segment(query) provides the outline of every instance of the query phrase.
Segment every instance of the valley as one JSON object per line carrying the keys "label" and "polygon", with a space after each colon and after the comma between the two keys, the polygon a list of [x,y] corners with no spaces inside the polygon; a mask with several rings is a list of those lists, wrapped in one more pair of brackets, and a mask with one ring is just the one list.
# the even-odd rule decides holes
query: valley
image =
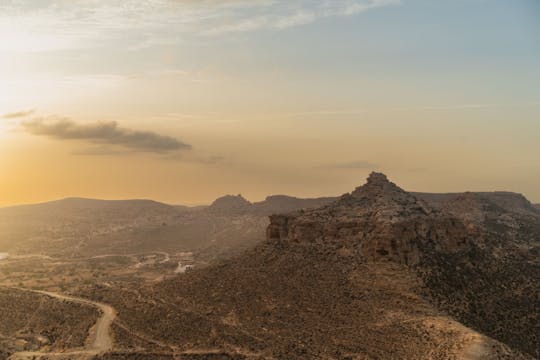
{"label": "valley", "polygon": [[0,360],[540,360],[540,0],[150,0],[0,0]]}

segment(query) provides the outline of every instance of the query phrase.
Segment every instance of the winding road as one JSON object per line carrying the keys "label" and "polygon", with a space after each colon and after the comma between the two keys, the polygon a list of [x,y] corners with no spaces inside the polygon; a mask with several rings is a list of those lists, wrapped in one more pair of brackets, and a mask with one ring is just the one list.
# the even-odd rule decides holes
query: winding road
{"label": "winding road", "polygon": [[489,352],[487,348],[486,349],[485,339],[479,334],[475,336],[464,350],[462,354],[462,360],[472,360],[489,359]]}
{"label": "winding road", "polygon": [[27,360],[42,357],[62,359],[89,359],[96,355],[104,353],[111,350],[113,346],[113,340],[111,334],[111,326],[117,315],[116,309],[106,304],[95,302],[85,299],[51,292],[23,289],[17,289],[35,293],[55,298],[64,301],[88,305],[99,309],[102,314],[91,329],[84,348],[80,348],[61,352],[43,352],[39,351],[31,352],[19,352],[12,355],[8,360]]}

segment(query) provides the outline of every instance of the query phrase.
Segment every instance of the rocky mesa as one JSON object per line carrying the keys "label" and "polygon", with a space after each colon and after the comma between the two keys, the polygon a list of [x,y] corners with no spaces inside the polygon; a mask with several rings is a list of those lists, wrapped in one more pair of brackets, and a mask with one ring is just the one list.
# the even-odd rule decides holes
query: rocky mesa
{"label": "rocky mesa", "polygon": [[425,296],[441,310],[450,314],[462,323],[534,357],[540,357],[540,308],[540,285],[539,247],[540,241],[540,213],[523,195],[504,192],[482,193],[440,194],[408,193],[387,179],[384,174],[372,173],[365,184],[334,202],[317,209],[270,216],[271,223],[267,229],[267,238],[270,243],[285,243],[289,246],[308,244],[317,244],[333,249],[336,253],[354,258],[361,263],[380,262],[392,262],[406,265],[415,272],[424,284]]}
{"label": "rocky mesa", "polygon": [[312,211],[301,211],[289,214],[271,216],[271,222],[267,230],[267,238],[271,240],[297,242],[319,242],[335,246],[340,251],[350,253],[371,261],[389,260],[408,265],[414,265],[420,262],[421,256],[429,250],[453,252],[465,249],[478,234],[475,227],[465,223],[449,213],[441,211],[432,207],[424,201],[407,192],[388,180],[383,173],[371,173],[366,184],[355,189],[352,193],[343,195],[337,201]]}

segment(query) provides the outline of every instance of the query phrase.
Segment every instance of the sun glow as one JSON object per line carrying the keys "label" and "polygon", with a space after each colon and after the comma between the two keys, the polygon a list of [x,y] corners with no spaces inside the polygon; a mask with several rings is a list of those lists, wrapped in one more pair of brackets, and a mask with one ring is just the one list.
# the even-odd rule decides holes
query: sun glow
{"label": "sun glow", "polygon": [[16,30],[2,29],[0,36],[0,53],[34,52],[49,51],[59,49],[65,47],[67,41],[61,37],[47,34],[41,34],[18,31]]}
{"label": "sun glow", "polygon": [[0,139],[2,139],[6,136],[7,128],[6,124],[5,124],[2,122],[0,122]]}

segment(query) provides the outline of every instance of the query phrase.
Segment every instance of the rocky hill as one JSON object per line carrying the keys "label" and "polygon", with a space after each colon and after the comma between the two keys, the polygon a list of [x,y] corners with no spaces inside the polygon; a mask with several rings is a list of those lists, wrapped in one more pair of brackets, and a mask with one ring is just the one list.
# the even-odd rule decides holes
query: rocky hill
{"label": "rocky hill", "polygon": [[235,196],[231,195],[226,195],[217,199],[209,206],[208,210],[215,212],[240,213],[246,213],[251,207],[253,205],[240,194]]}
{"label": "rocky hill", "polygon": [[[531,359],[538,356],[539,293],[538,240],[540,221],[535,212],[527,213],[506,209],[478,195],[431,200],[405,191],[389,181],[384,175],[373,173],[363,186],[319,208],[272,216],[267,231],[267,241],[237,257],[138,290],[123,289],[119,292],[105,287],[89,289],[86,296],[110,303],[120,310],[119,320],[148,339],[160,339],[157,348],[189,353],[211,352],[222,354],[222,358],[274,359]],[[141,346],[156,346],[135,344],[119,330],[117,337],[126,351]],[[475,213],[480,206],[482,217]]]}
{"label": "rocky hill", "polygon": [[267,236],[270,240],[286,241],[298,243],[324,243],[342,251],[349,252],[364,259],[373,261],[390,260],[408,265],[416,265],[428,248],[448,252],[454,252],[467,248],[475,235],[475,231],[448,214],[429,207],[425,202],[406,192],[388,180],[385,175],[373,173],[364,186],[358,188],[350,194],[343,195],[340,199],[326,206],[311,211],[272,216]]}
{"label": "rocky hill", "polygon": [[391,261],[411,266],[423,280],[433,301],[467,325],[532,355],[539,357],[540,312],[538,307],[540,295],[540,262],[540,213],[521,195],[509,193],[409,194],[386,179],[385,175],[373,173],[369,178],[367,184],[344,196],[334,203],[312,211],[272,216],[267,235],[270,241],[302,244],[309,243],[329,245],[338,252],[345,252],[366,261]]}

